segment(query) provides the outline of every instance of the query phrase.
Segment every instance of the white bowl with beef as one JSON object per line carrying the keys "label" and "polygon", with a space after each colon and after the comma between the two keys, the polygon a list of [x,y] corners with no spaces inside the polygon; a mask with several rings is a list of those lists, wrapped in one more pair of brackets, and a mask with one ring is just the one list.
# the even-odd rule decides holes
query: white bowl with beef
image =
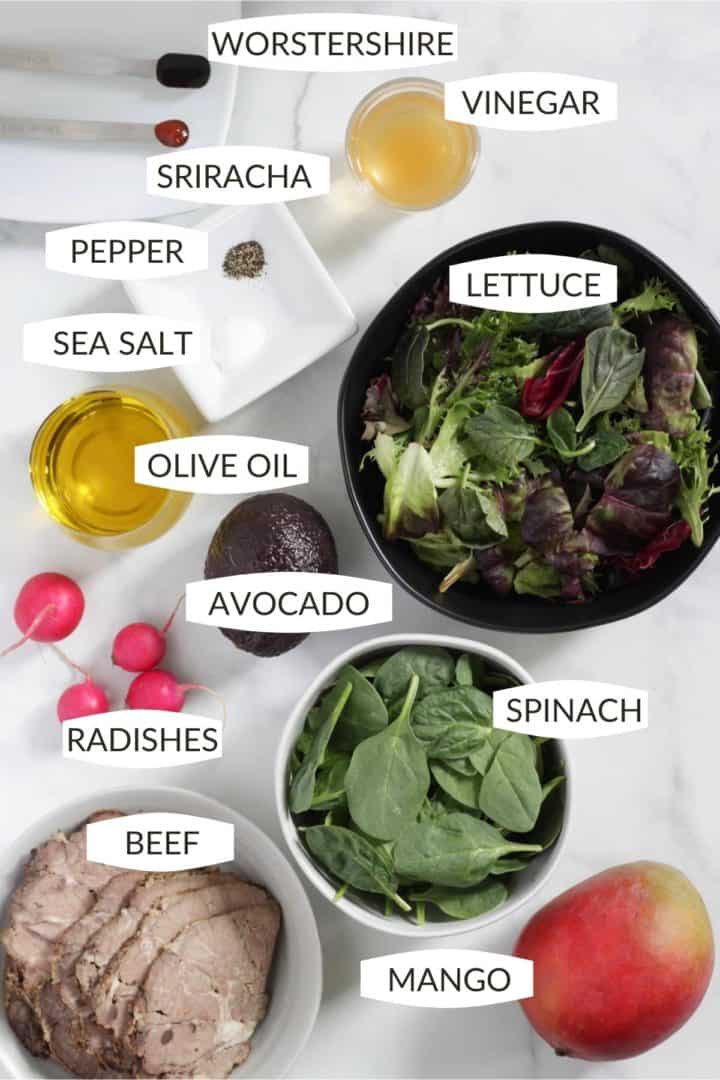
{"label": "white bowl with beef", "polygon": [[[285,1076],[312,1031],[321,999],[322,981],[321,949],[313,913],[297,874],[272,841],[246,818],[210,798],[177,787],[109,789],[77,799],[38,820],[7,847],[0,869],[6,903],[3,921],[5,1007],[0,1018],[0,1074],[12,1078],[121,1075],[157,1075],[167,1066],[174,1074],[269,1078]],[[147,875],[86,861],[83,823],[103,810],[125,814],[160,811],[197,815],[233,823],[235,834],[235,859],[216,868]],[[48,916],[50,947],[37,942],[43,916]]]}
{"label": "white bowl with beef", "polygon": [[[373,929],[414,938],[431,938],[481,930],[515,912],[529,901],[546,883],[562,854],[568,831],[572,789],[571,769],[565,744],[558,740],[548,740],[543,749],[550,767],[565,778],[553,794],[554,838],[520,873],[506,874],[502,880],[507,883],[507,897],[490,911],[470,917],[450,916],[428,903],[423,923],[419,923],[412,912],[407,913],[385,904],[384,898],[347,887],[312,854],[303,838],[310,823],[307,815],[292,813],[290,790],[293,774],[293,753],[309,712],[338,681],[339,672],[348,665],[361,669],[408,646],[446,650],[455,658],[463,654],[477,658],[494,677],[506,677],[510,686],[534,682],[529,673],[513,658],[497,649],[476,641],[446,635],[405,633],[378,637],[355,645],[337,657],[317,675],[292,711],[282,735],[276,759],[275,780],[276,803],[283,834],[294,859],[307,879],[331,902],[352,919]],[[455,811],[468,813],[463,806],[453,805]]]}

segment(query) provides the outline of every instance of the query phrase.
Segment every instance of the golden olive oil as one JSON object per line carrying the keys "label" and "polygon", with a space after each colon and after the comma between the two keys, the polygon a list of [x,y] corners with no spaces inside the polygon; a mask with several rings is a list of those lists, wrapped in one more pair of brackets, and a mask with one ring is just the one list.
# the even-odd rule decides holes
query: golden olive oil
{"label": "golden olive oil", "polygon": [[384,200],[404,209],[424,209],[446,201],[464,186],[473,170],[477,154],[478,140],[475,128],[445,119],[442,85],[429,80],[398,80],[379,87],[359,105],[350,123],[347,141],[348,158],[356,175],[367,182]]}
{"label": "golden olive oil", "polygon": [[89,539],[119,537],[141,530],[159,517],[169,498],[183,501],[177,512],[157,530],[151,530],[137,542],[154,538],[171,525],[184,509],[189,497],[157,488],[136,484],[134,478],[134,451],[137,446],[190,433],[185,422],[167,403],[145,391],[111,387],[90,390],[65,401],[45,420],[34,441],[30,457],[30,469],[33,486],[40,501],[57,523]]}

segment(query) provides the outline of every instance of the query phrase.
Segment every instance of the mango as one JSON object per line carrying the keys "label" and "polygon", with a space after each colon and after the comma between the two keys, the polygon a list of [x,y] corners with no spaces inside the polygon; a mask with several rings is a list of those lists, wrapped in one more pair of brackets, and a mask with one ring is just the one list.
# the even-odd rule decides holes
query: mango
{"label": "mango", "polygon": [[689,1019],[703,998],[712,974],[714,951],[712,929],[702,898],[684,874],[671,866],[643,860],[610,868],[572,887],[537,912],[524,929],[515,946],[515,955],[534,961],[534,996],[520,1003],[532,1027],[560,1054],[592,1061],[619,1060],[641,1054],[667,1039]]}

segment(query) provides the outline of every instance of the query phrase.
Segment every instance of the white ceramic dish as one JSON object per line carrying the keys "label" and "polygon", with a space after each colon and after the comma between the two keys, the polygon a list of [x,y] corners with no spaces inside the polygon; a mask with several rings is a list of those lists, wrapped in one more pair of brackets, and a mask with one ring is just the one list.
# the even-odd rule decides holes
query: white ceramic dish
{"label": "white ceramic dish", "polygon": [[[176,811],[235,823],[236,863],[226,865],[267,888],[282,906],[283,924],[271,976],[271,1003],[267,1016],[256,1031],[247,1063],[232,1074],[236,1077],[276,1079],[285,1075],[304,1045],[314,1026],[322,992],[321,948],[313,913],[303,888],[293,868],[272,841],[247,819],[216,801],[184,789],[168,787],[107,789],[73,801],[40,818],[11,843],[2,856],[0,875],[3,903],[13,890],[30,850],[58,829],[73,829],[98,808],[113,808],[128,812],[149,811]],[[30,1056],[17,1040],[0,1008],[0,1076],[9,1078],[66,1077],[67,1073],[54,1064]]]}
{"label": "white ceramic dish", "polygon": [[[356,319],[290,212],[282,203],[218,210],[196,226],[209,233],[209,270],[170,278],[125,282],[125,288],[140,314],[184,318],[209,324],[211,340],[211,363],[175,368],[175,372],[204,416],[214,422],[232,413],[290,378],[352,335],[357,329]],[[250,239],[261,243],[266,257],[266,269],[256,278],[231,279],[223,273],[222,266],[227,249]]]}
{"label": "white ceramic dish", "polygon": [[556,842],[548,851],[537,856],[527,870],[513,876],[512,890],[505,904],[483,916],[463,920],[429,921],[423,926],[416,925],[397,913],[385,916],[359,899],[345,897],[335,902],[337,885],[310,857],[300,839],[287,803],[287,781],[290,756],[296,740],[303,727],[307,713],[321,692],[332,683],[343,666],[409,645],[439,646],[449,650],[476,654],[525,683],[534,681],[528,672],[508,655],[490,646],[467,639],[443,635],[411,634],[381,636],[353,646],[326,666],[314,680],[293,711],[283,731],[276,759],[275,778],[275,795],[281,826],[290,851],[305,875],[328,900],[353,919],[373,929],[414,938],[429,938],[454,935],[482,929],[514,912],[527,903],[549,878],[561,856],[566,839],[571,808],[572,782],[566,745],[557,742],[557,746],[563,760],[566,779],[565,783],[564,826]]}
{"label": "white ceramic dish", "polygon": [[[82,143],[56,140],[1,140],[0,145],[0,219],[61,223],[156,217],[196,208],[196,204],[146,194],[145,160],[148,155],[163,152],[163,147]],[[233,106],[238,69],[232,65],[214,64],[208,85],[196,90],[170,90],[153,80],[133,77],[94,77],[0,69],[0,98],[3,113],[17,116],[157,123],[165,119],[183,119],[191,130],[187,148],[225,143]],[[202,3],[165,2],[125,3],[30,3],[2,2],[0,16],[0,42],[3,46],[97,51],[106,55],[155,60],[168,51],[207,54],[207,25],[240,16],[240,4],[206,0]]]}

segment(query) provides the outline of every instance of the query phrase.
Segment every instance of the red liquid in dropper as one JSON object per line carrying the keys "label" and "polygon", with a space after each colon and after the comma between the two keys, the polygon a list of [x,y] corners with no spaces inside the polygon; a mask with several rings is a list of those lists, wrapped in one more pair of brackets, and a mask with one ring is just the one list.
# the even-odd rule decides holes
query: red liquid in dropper
{"label": "red liquid in dropper", "polygon": [[187,126],[182,120],[172,119],[158,123],[154,129],[155,134],[160,143],[167,147],[176,148],[183,146],[187,141],[189,137],[189,130]]}

